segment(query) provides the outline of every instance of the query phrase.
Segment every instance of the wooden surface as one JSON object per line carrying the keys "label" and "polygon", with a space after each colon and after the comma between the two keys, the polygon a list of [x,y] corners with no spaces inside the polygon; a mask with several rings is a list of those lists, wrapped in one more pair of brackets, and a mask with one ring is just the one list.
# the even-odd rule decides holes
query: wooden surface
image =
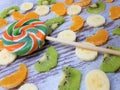
{"label": "wooden surface", "polygon": [[[86,90],[85,83],[85,77],[87,73],[88,72],[94,69],[99,69],[100,66],[102,62],[103,54],[100,54],[99,52],[99,56],[95,61],[91,62],[84,62],[77,58],[75,54],[75,48],[73,47],[65,46],[61,44],[47,41],[45,46],[39,50],[32,54],[24,57],[18,57],[18,58],[15,62],[8,66],[0,66],[0,79],[7,75],[12,73],[16,70],[17,70],[20,63],[24,63],[28,66],[29,72],[27,80],[24,82],[30,82],[36,84],[39,88],[39,90],[58,90],[58,85],[60,81],[62,73],[63,67],[66,66],[70,66],[74,67],[82,72],[83,76],[82,79],[81,86],[80,90]],[[77,35],[77,41],[80,42],[85,40],[85,38],[93,34],[99,30],[101,29],[105,29],[108,30],[109,34],[109,40],[106,45],[102,46],[105,47],[109,45],[119,46],[120,48],[120,37],[116,36],[113,36],[111,32],[116,26],[120,25],[120,19],[119,19],[115,21],[111,21],[111,20],[109,17],[109,11],[110,6],[115,5],[119,5],[120,7],[120,0],[115,0],[115,2],[110,4],[107,4],[107,6],[106,10],[102,13],[100,14],[103,15],[106,19],[106,24],[103,26],[99,28],[92,28],[88,26],[85,23],[85,27],[81,30],[83,31],[76,33]],[[33,66],[34,66],[34,62],[35,64],[43,55],[45,51],[50,45],[52,45],[58,50],[59,54],[59,61],[57,67],[53,69],[49,72],[44,73],[40,73],[36,72]],[[111,90],[120,90],[120,72],[116,72],[118,73],[107,74],[109,78],[111,85]],[[7,7],[13,5],[18,5],[20,6],[22,2],[29,1],[36,3],[36,0],[0,0],[0,11],[1,11]],[[50,36],[55,37],[56,37],[59,32],[63,30],[68,29],[71,24],[72,24],[71,19],[71,17],[66,15],[65,18],[66,22],[62,25]],[[44,17],[40,17],[41,22],[42,21],[45,21],[51,18],[55,17],[55,15],[51,12],[50,14]],[[85,20],[90,14],[87,13],[85,9],[83,9],[82,13],[79,15],[82,16]],[[10,16],[8,19],[10,23],[13,22],[13,18],[12,20]],[[1,37],[2,33],[5,29],[1,30],[0,29]],[[93,2],[96,2],[98,0],[93,0]],[[4,90],[6,89],[0,88],[0,90]],[[56,0],[59,1],[64,1],[62,0]],[[80,0],[75,0],[78,1]],[[102,0],[104,1],[106,0]],[[14,90],[13,88],[12,90]]]}

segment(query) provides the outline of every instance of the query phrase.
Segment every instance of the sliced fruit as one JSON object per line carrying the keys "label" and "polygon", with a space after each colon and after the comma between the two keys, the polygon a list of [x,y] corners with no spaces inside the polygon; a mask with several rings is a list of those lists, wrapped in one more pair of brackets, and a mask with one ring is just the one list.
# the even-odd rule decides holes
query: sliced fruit
{"label": "sliced fruit", "polygon": [[65,30],[59,33],[57,38],[63,40],[71,41],[75,41],[76,39],[76,33],[70,30]]}
{"label": "sliced fruit", "polygon": [[12,63],[17,57],[16,55],[12,53],[5,49],[4,49],[0,51],[0,65],[8,65]]}
{"label": "sliced fruit", "polygon": [[89,5],[90,4],[92,0],[81,0],[80,2],[76,2],[73,4],[78,5],[84,7]]}
{"label": "sliced fruit", "polygon": [[42,6],[37,6],[36,10],[35,11],[38,15],[43,16],[47,15],[49,12],[49,7],[46,5],[40,5]]}
{"label": "sliced fruit", "polygon": [[40,16],[36,13],[34,12],[30,12],[26,14],[25,17],[26,18],[38,19],[39,17]]}
{"label": "sliced fruit", "polygon": [[49,20],[47,20],[45,24],[46,24],[49,29],[48,34],[48,35],[52,33],[55,29],[65,22],[65,19],[62,17],[57,17],[53,18]]}
{"label": "sliced fruit", "polygon": [[[95,60],[98,55],[98,52],[96,51],[89,50],[78,47],[77,46],[75,52],[77,57],[84,61],[91,61]],[[83,42],[82,42],[83,45],[96,46],[92,44],[91,43]]]}
{"label": "sliced fruit", "polygon": [[114,1],[114,0],[105,0],[109,3],[115,2]]}
{"label": "sliced fruit", "polygon": [[37,4],[40,5],[47,5],[56,4],[56,0],[37,0]]}
{"label": "sliced fruit", "polygon": [[75,31],[75,32],[81,29],[84,25],[84,19],[81,17],[77,15],[75,16],[73,16],[72,19],[73,23],[70,27],[70,30]]}
{"label": "sliced fruit", "polygon": [[12,15],[14,20],[22,20],[20,19],[24,18],[25,15],[19,12],[13,12]]}
{"label": "sliced fruit", "polygon": [[120,6],[112,6],[110,9],[109,13],[110,17],[110,18],[114,20],[120,18],[120,12],[117,11],[120,11]]}
{"label": "sliced fruit", "polygon": [[99,70],[93,70],[89,72],[86,77],[85,80],[87,90],[110,90],[110,84],[109,80],[107,76],[103,71]]}
{"label": "sliced fruit", "polygon": [[95,45],[99,45],[97,46],[105,44],[107,42],[109,35],[107,30],[99,30],[97,33],[91,36],[86,38],[86,41],[94,44]]}
{"label": "sliced fruit", "polygon": [[80,71],[74,68],[68,67],[64,67],[63,75],[63,79],[61,81],[59,85],[58,90],[79,90],[80,86],[81,79],[82,75]]}
{"label": "sliced fruit", "polygon": [[112,33],[115,35],[119,35],[120,37],[120,26],[117,26],[113,31]]}
{"label": "sliced fruit", "polygon": [[18,70],[14,73],[4,77],[1,81],[0,79],[0,86],[1,86],[8,89],[14,88],[18,86],[22,83],[23,83],[24,79],[25,80],[27,76],[28,70],[25,64],[21,64]]}
{"label": "sliced fruit", "polygon": [[0,40],[0,50],[3,50],[4,48],[4,46],[2,40]]}
{"label": "sliced fruit", "polygon": [[104,11],[106,7],[105,3],[103,1],[99,1],[91,5],[87,8],[87,12],[92,14],[96,14],[100,13]]}
{"label": "sliced fruit", "polygon": [[[103,62],[100,67],[101,70],[107,73],[113,73],[120,69],[120,56],[113,55],[109,54],[105,54],[103,60]],[[120,48],[113,46],[108,46],[109,49],[111,49],[120,51]]]}
{"label": "sliced fruit", "polygon": [[73,3],[75,1],[73,0],[64,0],[67,5],[69,5]]}
{"label": "sliced fruit", "polygon": [[56,4],[56,0],[50,0],[50,4]]}
{"label": "sliced fruit", "polygon": [[6,19],[2,19],[1,17],[0,22],[0,29],[4,27],[8,24],[8,21]]}
{"label": "sliced fruit", "polygon": [[13,13],[13,12],[18,11],[19,11],[19,7],[17,6],[10,6],[10,7],[4,10],[0,13],[0,18],[5,18]]}
{"label": "sliced fruit", "polygon": [[105,25],[105,18],[103,16],[99,15],[92,15],[88,17],[86,22],[87,22],[88,25],[92,27],[99,27],[103,25],[104,23]]}
{"label": "sliced fruit", "polygon": [[51,7],[51,9],[56,15],[60,16],[64,16],[66,13],[67,12],[65,4],[63,2],[59,2],[55,4]]}
{"label": "sliced fruit", "polygon": [[33,4],[32,2],[24,2],[20,7],[22,11],[27,11],[32,9],[34,5]]}
{"label": "sliced fruit", "polygon": [[31,83],[25,83],[25,84],[21,86],[18,90],[38,90],[37,86]]}
{"label": "sliced fruit", "polygon": [[39,72],[45,72],[49,71],[53,68],[57,66],[58,60],[58,53],[54,47],[52,46],[50,46],[44,55],[40,60],[41,61],[39,61],[34,65],[35,69]]}
{"label": "sliced fruit", "polygon": [[82,8],[78,5],[73,5],[69,6],[67,10],[67,14],[73,16],[74,15],[78,15],[81,11]]}

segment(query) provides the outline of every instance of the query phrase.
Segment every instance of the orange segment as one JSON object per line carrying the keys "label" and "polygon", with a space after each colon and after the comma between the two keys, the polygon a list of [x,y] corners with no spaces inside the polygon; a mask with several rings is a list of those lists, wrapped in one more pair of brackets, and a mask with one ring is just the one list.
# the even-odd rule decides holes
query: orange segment
{"label": "orange segment", "polygon": [[8,89],[17,87],[19,85],[26,79],[28,70],[25,64],[21,64],[18,70],[14,73],[4,77],[1,81],[0,79],[0,86],[1,86]]}
{"label": "orange segment", "polygon": [[86,37],[86,41],[94,44],[95,45],[99,45],[97,46],[102,45],[107,42],[108,38],[108,34],[107,30],[99,30],[96,34],[91,36],[87,38]]}
{"label": "orange segment", "polygon": [[51,7],[51,9],[52,11],[59,16],[62,16],[66,14],[66,5],[65,7],[64,3],[60,2],[55,4]]}
{"label": "orange segment", "polygon": [[8,24],[8,21],[4,19],[0,19],[0,29],[4,27]]}
{"label": "orange segment", "polygon": [[77,16],[73,16],[72,18],[73,24],[70,28],[70,30],[74,31],[78,31],[80,29],[84,26],[84,19],[82,17],[75,15]]}
{"label": "orange segment", "polygon": [[13,12],[12,15],[14,20],[22,20],[20,19],[24,18],[25,15],[19,12]]}
{"label": "orange segment", "polygon": [[115,19],[116,19],[120,18],[120,6],[112,6],[110,9],[109,14],[110,12],[110,18],[114,20]]}
{"label": "orange segment", "polygon": [[81,0],[80,2],[76,2],[73,4],[78,5],[84,7],[89,5],[90,4],[92,0]]}
{"label": "orange segment", "polygon": [[69,5],[73,3],[75,1],[73,0],[64,0],[67,5]]}
{"label": "orange segment", "polygon": [[4,46],[2,40],[0,40],[0,50],[4,49]]}
{"label": "orange segment", "polygon": [[115,0],[105,0],[109,3],[111,3]]}
{"label": "orange segment", "polygon": [[40,16],[36,13],[34,12],[30,12],[26,14],[25,17],[25,18],[34,19],[32,18],[38,19],[39,17]]}

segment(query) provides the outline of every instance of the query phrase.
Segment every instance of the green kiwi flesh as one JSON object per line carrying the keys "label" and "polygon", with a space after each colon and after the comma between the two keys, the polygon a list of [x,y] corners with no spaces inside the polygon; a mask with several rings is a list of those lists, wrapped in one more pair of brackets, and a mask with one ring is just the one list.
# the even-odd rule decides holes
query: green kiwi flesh
{"label": "green kiwi flesh", "polygon": [[57,3],[56,2],[56,0],[37,0],[37,5],[49,5]]}
{"label": "green kiwi flesh", "polygon": [[[103,62],[100,67],[101,70],[107,73],[113,73],[120,69],[120,56],[108,54],[105,54],[103,60]],[[114,46],[110,46],[107,48],[120,51],[120,48]]]}
{"label": "green kiwi flesh", "polygon": [[100,13],[104,11],[106,7],[106,4],[104,2],[100,1],[97,2],[91,5],[87,8],[87,12],[92,14],[96,14]]}
{"label": "green kiwi flesh", "polygon": [[54,47],[52,46],[50,46],[47,50],[43,57],[34,65],[35,69],[39,72],[45,72],[49,71],[53,68],[57,66],[58,60],[58,53]]}
{"label": "green kiwi flesh", "polygon": [[80,71],[74,68],[68,67],[64,67],[63,75],[64,75],[62,80],[61,81],[59,85],[58,90],[79,90],[80,86],[81,79],[82,75]]}
{"label": "green kiwi flesh", "polygon": [[116,30],[113,30],[112,34],[115,35],[116,35],[120,36],[120,26],[119,26],[114,29]]}

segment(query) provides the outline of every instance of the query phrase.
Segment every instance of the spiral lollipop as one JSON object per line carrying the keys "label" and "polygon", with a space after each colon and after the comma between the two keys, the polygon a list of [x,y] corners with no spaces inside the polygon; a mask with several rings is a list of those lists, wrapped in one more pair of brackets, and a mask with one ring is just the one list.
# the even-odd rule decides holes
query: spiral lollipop
{"label": "spiral lollipop", "polygon": [[11,52],[16,54],[17,55],[21,56],[25,55],[30,54],[35,51],[39,48],[44,44],[45,37],[47,34],[48,29],[47,28],[45,24],[37,19],[31,19],[25,18],[19,21],[15,22],[9,26],[7,30],[3,33],[3,37],[2,40],[6,49],[9,51],[11,51]]}

